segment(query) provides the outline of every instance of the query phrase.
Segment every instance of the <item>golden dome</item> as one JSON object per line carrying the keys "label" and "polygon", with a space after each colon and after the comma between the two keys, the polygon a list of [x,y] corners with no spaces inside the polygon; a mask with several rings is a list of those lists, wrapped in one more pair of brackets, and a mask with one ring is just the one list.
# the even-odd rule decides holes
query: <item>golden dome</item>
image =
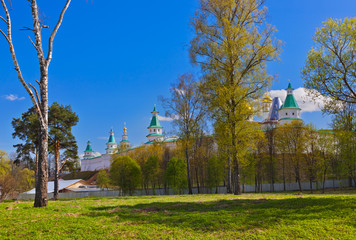
{"label": "golden dome", "polygon": [[268,94],[267,92],[265,96],[263,99],[263,103],[271,103],[272,101],[272,99]]}

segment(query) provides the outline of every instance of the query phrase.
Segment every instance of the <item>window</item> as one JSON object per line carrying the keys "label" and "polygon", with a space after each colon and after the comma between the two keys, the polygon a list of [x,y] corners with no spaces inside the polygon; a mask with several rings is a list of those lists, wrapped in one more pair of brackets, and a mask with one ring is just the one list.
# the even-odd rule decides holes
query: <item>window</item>
{"label": "window", "polygon": [[293,111],[292,115],[295,115]]}
{"label": "window", "polygon": [[285,114],[288,115],[288,113]]}

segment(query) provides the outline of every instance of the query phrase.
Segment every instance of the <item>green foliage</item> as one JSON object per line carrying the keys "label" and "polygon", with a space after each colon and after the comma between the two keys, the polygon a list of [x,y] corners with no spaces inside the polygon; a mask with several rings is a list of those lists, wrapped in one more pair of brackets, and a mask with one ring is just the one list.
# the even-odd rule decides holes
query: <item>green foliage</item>
{"label": "green foliage", "polygon": [[[79,121],[78,115],[72,111],[70,105],[64,106],[54,102],[49,108],[49,113],[48,117],[49,125],[49,151],[56,156],[56,160],[59,161],[60,150],[64,150],[62,155],[64,159],[65,168],[72,172],[79,168],[77,146],[75,138],[71,133],[72,129]],[[26,162],[27,167],[35,170],[35,163],[29,153],[36,154],[38,153],[39,143],[40,125],[34,106],[26,111],[28,112],[23,113],[21,118],[13,118],[12,125],[14,129],[13,138],[17,137],[25,143],[14,145],[17,149],[17,163],[22,162]]]}
{"label": "green foliage", "polygon": [[151,155],[144,163],[142,167],[142,174],[143,182],[146,187],[151,183],[152,187],[153,186],[157,179],[159,171],[159,159],[157,156],[153,155]]}
{"label": "green foliage", "polygon": [[98,174],[97,176],[97,180],[96,181],[97,185],[101,188],[108,188],[110,184],[110,179],[106,170],[102,169],[101,169]]}
{"label": "green foliage", "polygon": [[172,187],[175,193],[182,193],[182,192],[187,186],[187,178],[186,163],[183,159],[174,157],[169,160],[165,174],[166,178],[167,181],[170,187]]}
{"label": "green foliage", "polygon": [[304,86],[310,89],[309,94],[315,98],[325,96],[330,98],[324,98],[325,104],[324,110],[333,111],[340,109],[340,101],[345,103],[356,103],[356,88],[355,90],[356,81],[356,18],[334,19],[330,18],[324,22],[322,27],[317,29],[313,38],[315,45],[308,53],[307,61],[302,70],[302,77],[305,81]]}
{"label": "green foliage", "polygon": [[266,8],[261,6],[264,1],[258,0],[244,0],[240,1],[222,0],[201,0],[199,9],[196,13],[192,21],[196,36],[191,42],[190,54],[193,62],[200,65],[203,75],[201,86],[204,98],[204,102],[208,105],[209,111],[215,121],[215,132],[228,144],[223,144],[228,148],[234,167],[234,174],[237,181],[235,191],[236,195],[241,193],[240,187],[239,160],[244,158],[248,149],[253,146],[253,135],[257,129],[249,121],[254,114],[259,110],[256,99],[260,98],[274,78],[266,72],[266,62],[277,59],[280,51],[280,42],[272,38],[276,30],[273,26],[265,23],[266,17]]}
{"label": "green foliage", "polygon": [[124,194],[128,194],[132,195],[139,184],[141,179],[141,169],[139,165],[133,160],[130,157],[126,156],[119,156],[114,159],[111,164],[110,169],[110,177],[112,181],[113,184],[119,186],[123,192]]}
{"label": "green foliage", "polygon": [[15,165],[12,161],[9,160],[6,152],[0,150],[0,201],[1,201],[14,192],[23,192],[29,190],[33,187],[35,182],[34,173],[32,170],[25,168],[24,169]]}
{"label": "green foliage", "polygon": [[[64,150],[63,157],[68,160],[68,166],[75,167],[75,163],[70,163],[78,159],[78,149],[75,138],[72,133],[72,128],[78,123],[79,119],[77,114],[72,111],[70,105],[64,106],[54,102],[49,109],[49,133],[50,139],[49,150],[57,157],[56,161],[60,160],[59,159],[59,152],[62,148]],[[71,169],[69,170],[73,171],[76,169]]]}
{"label": "green foliage", "polygon": [[18,164],[21,162],[25,163],[28,168],[35,170],[35,162],[30,155],[31,153],[35,155],[38,153],[39,143],[40,124],[38,118],[35,108],[31,106],[28,111],[22,114],[21,118],[13,118],[11,123],[14,129],[13,135],[12,133],[13,138],[18,138],[24,142],[19,144],[15,145],[17,156],[16,163]]}
{"label": "green foliage", "polygon": [[122,197],[67,199],[50,203],[48,207],[44,209],[33,208],[30,201],[16,201],[0,203],[0,237],[11,239],[54,239],[78,239],[141,239],[295,239],[353,239],[356,234],[355,218],[356,198],[355,191],[322,194],[309,194],[297,195],[293,193],[280,194],[244,194],[240,196],[221,194],[206,194],[202,195]]}
{"label": "green foliage", "polygon": [[215,155],[214,155],[208,159],[207,173],[208,177],[207,181],[209,189],[210,188],[211,189],[215,187],[216,188],[216,192],[217,194],[219,184],[221,183],[224,177],[224,165],[222,160],[220,159]]}

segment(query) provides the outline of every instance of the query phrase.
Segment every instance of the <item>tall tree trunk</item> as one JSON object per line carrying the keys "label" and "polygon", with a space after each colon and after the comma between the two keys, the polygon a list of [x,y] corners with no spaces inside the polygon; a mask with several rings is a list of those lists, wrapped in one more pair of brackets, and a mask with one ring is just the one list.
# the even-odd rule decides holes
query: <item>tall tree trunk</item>
{"label": "tall tree trunk", "polygon": [[200,187],[199,180],[198,169],[199,168],[195,167],[196,178],[197,182],[197,186],[198,194],[200,194]]}
{"label": "tall tree trunk", "polygon": [[187,142],[186,145],[186,156],[187,172],[188,188],[188,193],[191,194],[192,194],[192,187],[191,183],[190,170],[189,152],[189,147]]}
{"label": "tall tree trunk", "polygon": [[40,112],[41,110],[43,124],[41,124],[41,128],[40,137],[41,138],[39,150],[38,169],[35,198],[34,207],[42,207],[47,206],[47,195],[48,173],[48,167],[47,169],[48,161],[48,68],[45,64],[40,62],[41,70],[40,93],[41,97]]}
{"label": "tall tree trunk", "polygon": [[325,193],[325,188],[326,174],[327,169],[325,168],[323,172],[323,182],[322,193]]}
{"label": "tall tree trunk", "polygon": [[283,152],[282,154],[282,165],[283,179],[283,186],[285,192],[286,190],[286,185],[285,170],[285,156]]}
{"label": "tall tree trunk", "polygon": [[311,177],[310,180],[310,193],[313,193],[312,178]]}
{"label": "tall tree trunk", "polygon": [[55,138],[55,147],[54,152],[55,150],[55,167],[54,189],[54,194],[53,196],[54,200],[58,200],[59,196],[59,163],[59,144],[57,140]]}
{"label": "tall tree trunk", "polygon": [[228,159],[228,172],[227,176],[228,174],[227,178],[228,176],[227,183],[227,193],[232,193],[232,172],[231,161],[231,157],[229,154]]}

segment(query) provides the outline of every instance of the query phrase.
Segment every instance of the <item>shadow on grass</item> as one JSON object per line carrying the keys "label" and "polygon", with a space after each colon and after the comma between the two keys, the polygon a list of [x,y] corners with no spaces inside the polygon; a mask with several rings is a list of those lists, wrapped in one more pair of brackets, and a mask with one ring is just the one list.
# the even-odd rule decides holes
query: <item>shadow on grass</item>
{"label": "shadow on grass", "polygon": [[304,221],[325,221],[326,224],[330,219],[343,221],[343,223],[352,227],[356,227],[356,223],[351,219],[355,218],[356,198],[336,197],[320,198],[298,197],[287,199],[246,199],[224,200],[205,202],[155,202],[147,204],[125,205],[95,207],[91,207],[87,216],[97,218],[109,218],[113,221],[126,222],[129,224],[152,224],[165,225],[169,227],[189,228],[200,231],[247,230],[255,228],[261,228],[266,229],[274,227],[279,224],[299,224]]}

